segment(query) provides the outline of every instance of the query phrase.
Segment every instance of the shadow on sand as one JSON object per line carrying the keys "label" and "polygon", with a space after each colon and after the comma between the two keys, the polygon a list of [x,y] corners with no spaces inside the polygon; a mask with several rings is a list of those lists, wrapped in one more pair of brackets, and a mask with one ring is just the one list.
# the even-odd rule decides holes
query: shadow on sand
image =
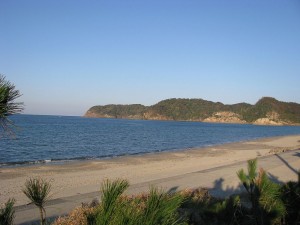
{"label": "shadow on sand", "polygon": [[[226,187],[224,184],[225,179],[222,176],[214,181],[214,183],[213,187],[207,189],[212,196],[219,198],[225,198],[229,197],[233,195],[244,193],[246,191],[242,183],[241,184],[240,182],[238,186],[233,186],[231,187],[227,185]],[[286,166],[294,173],[297,175],[299,174],[300,170],[299,171],[291,166],[283,157],[278,154],[273,155],[275,156]],[[279,179],[279,177],[269,172],[267,172],[267,174],[271,181],[278,184],[282,185],[287,182],[285,182]],[[178,190],[178,186],[177,186],[170,188],[167,193],[174,193]],[[296,152],[293,156],[300,157],[300,152]],[[300,150],[300,149],[296,149],[299,150]]]}
{"label": "shadow on sand", "polygon": [[[279,155],[277,154],[274,155],[283,162],[290,170],[296,174],[298,174],[298,171],[294,168],[283,158]],[[300,152],[299,154],[298,152],[293,155],[295,156],[300,157]]]}

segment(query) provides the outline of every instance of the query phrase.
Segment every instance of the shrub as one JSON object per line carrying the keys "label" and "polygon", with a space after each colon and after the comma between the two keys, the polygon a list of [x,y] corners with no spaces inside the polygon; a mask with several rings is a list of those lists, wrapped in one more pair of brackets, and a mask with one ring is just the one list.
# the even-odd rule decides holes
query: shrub
{"label": "shrub", "polygon": [[14,214],[15,212],[13,208],[15,201],[15,199],[9,199],[5,204],[3,208],[0,209],[0,224],[3,225],[12,225],[13,223],[14,218]]}
{"label": "shrub", "polygon": [[182,224],[177,210],[183,200],[182,196],[178,194],[169,194],[155,188],[151,188],[149,194],[143,194],[133,197],[121,196],[128,186],[128,182],[124,180],[118,180],[112,181],[106,180],[101,187],[101,201],[99,206],[95,209],[94,213],[88,215],[88,224],[107,225],[134,225],[138,224],[151,225],[155,225]]}
{"label": "shrub", "polygon": [[223,224],[234,225],[241,224],[242,222],[245,209],[241,204],[239,196],[233,196],[227,199],[221,199],[215,198],[209,194],[208,189],[199,188],[194,190],[185,190],[180,193],[185,197],[185,201],[181,206],[181,211],[188,219],[188,224],[203,224],[207,225],[212,224],[216,224],[220,225]]}
{"label": "shrub", "polygon": [[281,191],[282,194],[281,197],[286,207],[287,211],[285,218],[285,223],[293,225],[300,224],[300,172],[298,172],[298,182],[291,182],[293,181],[288,182],[282,186]]}
{"label": "shrub", "polygon": [[269,179],[264,170],[260,170],[258,175],[256,171],[257,165],[257,160],[248,160],[248,174],[245,173],[243,169],[239,170],[237,174],[239,178],[246,190],[248,194],[249,199],[251,203],[250,213],[246,216],[248,217],[251,224],[261,225],[274,224],[280,224],[281,219],[284,217],[286,210],[283,202],[280,197],[280,185],[273,182]]}
{"label": "shrub", "polygon": [[80,207],[76,208],[70,212],[68,216],[60,217],[51,225],[85,225],[88,223],[87,219],[87,215],[91,214],[94,212],[95,208],[86,206],[82,206],[84,207]]}

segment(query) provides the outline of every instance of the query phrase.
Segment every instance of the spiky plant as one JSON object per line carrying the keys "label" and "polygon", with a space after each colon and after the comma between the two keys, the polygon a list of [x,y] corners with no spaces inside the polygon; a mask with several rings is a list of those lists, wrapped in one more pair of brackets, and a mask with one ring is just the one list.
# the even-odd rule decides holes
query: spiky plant
{"label": "spiky plant", "polygon": [[251,204],[251,212],[249,216],[249,220],[252,224],[259,225],[263,225],[280,223],[281,218],[285,215],[285,207],[280,197],[280,186],[270,180],[265,171],[261,169],[258,175],[256,171],[257,167],[257,160],[248,160],[248,174],[245,173],[243,169],[239,170],[237,174],[239,178],[246,190],[248,194]]}
{"label": "spiky plant", "polygon": [[183,200],[183,196],[179,194],[170,194],[156,188],[151,187],[149,195],[145,203],[145,207],[143,211],[140,215],[139,220],[140,224],[151,225],[159,224],[162,225],[175,224],[179,224],[179,219],[177,211]]}
{"label": "spiky plant", "polygon": [[280,221],[284,216],[286,212],[286,209],[284,204],[280,197],[281,197],[281,189],[280,191],[281,186],[271,181],[264,170],[262,168],[259,173],[256,181],[256,185],[258,186],[260,194],[259,202],[260,206],[273,223],[277,223],[276,224],[280,223]]}
{"label": "spiky plant", "polygon": [[263,225],[263,220],[260,209],[259,208],[259,195],[260,195],[258,187],[255,180],[257,175],[256,171],[257,167],[257,161],[255,160],[249,160],[248,163],[248,174],[245,173],[243,169],[239,170],[237,174],[239,178],[247,192],[251,203],[251,214],[253,214],[248,217],[254,222],[252,223],[256,225],[260,224]]}
{"label": "spiky plant", "polygon": [[102,219],[101,219],[103,223],[101,224],[109,224],[110,221],[114,213],[116,206],[117,208],[118,199],[124,192],[129,186],[129,185],[128,181],[119,179],[116,180],[111,182],[107,180],[102,184],[101,191],[101,196],[103,211]]}
{"label": "spiky plant", "polygon": [[21,96],[20,91],[16,90],[14,85],[8,81],[6,80],[5,76],[4,76],[0,74],[0,125],[5,132],[9,134],[13,134],[13,130],[11,129],[15,126],[14,125],[12,121],[8,119],[8,116],[19,113],[23,110],[23,103],[19,102],[15,102],[15,98],[16,99]]}
{"label": "spiky plant", "polygon": [[98,208],[94,214],[88,216],[88,220],[89,224],[109,225],[113,218],[114,214],[117,210],[118,204],[118,200],[121,194],[127,189],[129,185],[128,181],[119,179],[118,179],[113,181],[107,180],[105,180],[102,184],[100,189],[100,193],[101,203]]}
{"label": "spiky plant", "polygon": [[46,217],[45,204],[49,197],[49,196],[51,189],[51,183],[41,178],[31,178],[28,180],[26,180],[25,185],[25,189],[24,187],[23,192],[30,200],[30,201],[38,207],[40,211],[41,223],[41,225],[44,225],[46,221]]}
{"label": "spiky plant", "polygon": [[212,202],[205,208],[204,215],[205,224],[234,225],[238,225],[242,224],[245,209],[241,204],[240,197],[238,196],[231,196],[231,197],[224,199],[217,199],[213,202]]}
{"label": "spiky plant", "polygon": [[13,207],[15,202],[15,199],[9,199],[5,204],[3,208],[0,209],[0,224],[3,225],[11,225],[13,224],[14,216],[15,211]]}
{"label": "spiky plant", "polygon": [[101,200],[100,204],[94,213],[88,215],[88,224],[107,225],[135,225],[139,224],[148,225],[164,225],[179,224],[179,217],[177,213],[178,208],[182,202],[183,198],[180,194],[169,194],[154,188],[151,189],[149,194],[130,198],[121,195],[129,185],[127,181],[118,179],[119,180],[112,181],[106,180],[101,187]]}
{"label": "spiky plant", "polygon": [[281,189],[282,195],[281,199],[282,199],[286,206],[287,214],[286,212],[285,220],[286,224],[296,225],[300,224],[300,171],[298,171],[298,182],[290,181],[283,185]]}

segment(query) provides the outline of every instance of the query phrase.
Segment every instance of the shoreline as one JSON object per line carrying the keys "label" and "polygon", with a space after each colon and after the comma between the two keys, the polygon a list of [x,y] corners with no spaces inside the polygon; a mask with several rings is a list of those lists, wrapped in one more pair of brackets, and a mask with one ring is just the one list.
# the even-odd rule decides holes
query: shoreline
{"label": "shoreline", "polygon": [[[248,139],[239,141],[219,143],[203,146],[184,148],[185,149],[180,148],[176,149],[157,150],[149,152],[142,152],[130,154],[124,154],[109,156],[104,156],[92,158],[88,157],[77,158],[63,159],[44,159],[32,161],[9,162],[0,163],[0,169],[11,168],[29,167],[44,166],[49,166],[54,165],[52,166],[85,162],[102,161],[111,160],[126,157],[141,157],[149,155],[158,154],[169,153],[173,153],[192,150],[198,150],[216,147],[225,145],[230,144],[236,144],[251,141],[266,141],[270,139],[285,137],[290,136],[299,136],[297,135],[283,135],[277,136],[258,138]],[[262,126],[258,125],[252,124],[255,126]]]}
{"label": "shoreline", "polygon": [[[280,123],[274,122],[276,123],[264,122],[259,123],[251,122],[244,122],[228,121],[210,120],[183,120],[163,119],[145,119],[141,118],[121,117],[117,118],[113,117],[108,117],[102,116],[104,117],[94,116],[86,116],[84,115],[79,117],[90,119],[108,119],[117,120],[115,119],[124,120],[130,120],[149,121],[158,121],[177,122],[197,122],[202,123],[221,124],[230,124],[245,125],[264,126],[280,126],[278,127],[285,126],[300,126],[300,123]],[[263,119],[267,119],[265,118],[260,118]]]}
{"label": "shoreline", "polygon": [[[244,141],[211,146],[203,148],[196,148],[183,150],[117,157],[109,159],[76,161],[60,164],[46,164],[4,168],[0,168],[0,203],[2,204],[12,197],[16,199],[16,204],[17,208],[24,208],[29,202],[21,191],[27,178],[39,176],[46,179],[51,182],[52,188],[52,197],[53,205],[47,208],[47,215],[61,215],[80,205],[81,202],[91,201],[94,198],[99,196],[99,189],[103,180],[108,178],[111,179],[119,178],[126,179],[130,182],[129,194],[143,191],[147,191],[150,185],[154,185],[169,190],[175,187],[177,191],[189,188],[205,187],[211,189],[216,196],[228,193],[228,190],[234,190],[238,187],[239,183],[236,173],[239,168],[246,168],[246,161],[254,158],[258,158],[258,167],[262,167],[281,181],[296,180],[298,176],[286,166],[287,165],[276,156],[280,155],[290,157],[283,159],[297,171],[300,167],[300,135],[289,135]],[[30,219],[23,218],[28,214],[21,210],[17,213],[16,222],[28,221]],[[38,211],[32,206],[28,206],[32,211]],[[57,203],[62,205],[59,211]],[[221,186],[217,186],[217,182],[221,182]],[[273,163],[277,163],[275,167]]]}

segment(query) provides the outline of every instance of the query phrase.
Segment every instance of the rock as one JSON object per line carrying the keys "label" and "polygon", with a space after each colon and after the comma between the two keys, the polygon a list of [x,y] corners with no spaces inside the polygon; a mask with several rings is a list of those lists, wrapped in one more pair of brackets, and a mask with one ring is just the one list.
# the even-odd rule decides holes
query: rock
{"label": "rock", "polygon": [[222,111],[224,112],[219,112],[212,114],[214,115],[203,120],[203,122],[207,122],[222,123],[242,123],[242,124],[246,123],[246,121],[241,119],[240,115],[237,114],[229,111]]}
{"label": "rock", "polygon": [[284,125],[284,123],[283,122],[279,122],[272,120],[269,118],[260,118],[256,120],[253,124],[258,125],[276,125],[274,126],[278,125],[276,126]]}

